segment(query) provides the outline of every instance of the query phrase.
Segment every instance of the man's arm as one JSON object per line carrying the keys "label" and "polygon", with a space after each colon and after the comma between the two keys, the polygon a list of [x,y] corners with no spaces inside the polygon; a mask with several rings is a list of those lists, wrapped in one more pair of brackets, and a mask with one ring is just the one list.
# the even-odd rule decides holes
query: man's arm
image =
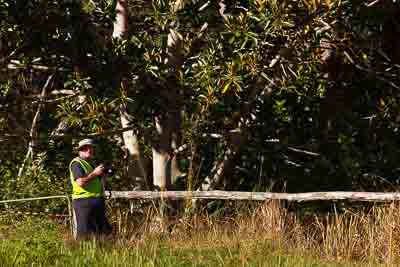
{"label": "man's arm", "polygon": [[85,186],[98,176],[99,176],[103,175],[104,171],[104,166],[102,165],[100,165],[97,167],[91,172],[87,174],[85,174],[81,171],[79,171],[80,167],[79,164],[77,167],[73,166],[73,170],[76,182],[79,186],[83,187]]}
{"label": "man's arm", "polygon": [[79,186],[83,187],[87,185],[89,183],[95,178],[102,175],[104,171],[104,166],[101,165],[97,167],[91,172],[85,176],[83,176],[77,179],[76,181]]}

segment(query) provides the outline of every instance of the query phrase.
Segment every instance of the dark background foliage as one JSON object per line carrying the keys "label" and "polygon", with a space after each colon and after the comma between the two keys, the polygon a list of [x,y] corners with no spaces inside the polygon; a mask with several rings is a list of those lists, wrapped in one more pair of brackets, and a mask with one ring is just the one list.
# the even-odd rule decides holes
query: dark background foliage
{"label": "dark background foliage", "polygon": [[[154,114],[168,115],[172,110],[182,115],[179,131],[186,149],[178,153],[180,169],[187,174],[176,181],[178,189],[195,189],[201,186],[206,177],[211,177],[218,163],[229,157],[223,176],[214,187],[229,190],[282,191],[295,192],[325,190],[392,191],[398,188],[398,159],[400,42],[399,3],[387,0],[371,3],[364,1],[281,1],[263,0],[226,2],[224,14],[220,12],[220,2],[216,1],[129,1],[129,31],[123,40],[113,40],[111,36],[115,14],[113,1],[88,1],[0,0],[0,180],[2,193],[52,194],[69,192],[68,163],[75,155],[74,147],[81,137],[93,135],[99,143],[98,162],[105,162],[115,168],[116,174],[112,179],[112,189],[117,190],[131,190],[133,182],[126,169],[126,149],[121,138],[119,105],[126,104],[141,145],[150,179],[152,171],[152,148],[157,141],[154,123]],[[168,36],[172,30],[178,33],[180,45],[168,62]],[[33,152],[26,162],[22,174],[18,178],[18,172],[24,164],[29,146],[33,141]],[[40,104],[40,117],[32,135],[33,121]],[[182,2],[183,8],[175,12],[171,7],[177,2]],[[40,95],[51,74],[50,84],[45,95]],[[122,76],[126,87],[118,86]],[[147,186],[151,188],[152,184],[148,179]]]}

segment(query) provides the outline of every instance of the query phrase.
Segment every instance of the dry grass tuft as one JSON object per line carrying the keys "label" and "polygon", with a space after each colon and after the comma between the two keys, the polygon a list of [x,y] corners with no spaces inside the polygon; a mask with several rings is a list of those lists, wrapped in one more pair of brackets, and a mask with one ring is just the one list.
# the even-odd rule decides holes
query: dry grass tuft
{"label": "dry grass tuft", "polygon": [[329,261],[342,262],[353,262],[373,264],[391,264],[396,265],[400,263],[400,205],[394,203],[384,206],[376,206],[368,210],[356,211],[346,210],[340,213],[331,213],[321,216],[315,215],[299,217],[283,208],[282,209],[278,201],[268,201],[252,210],[239,210],[232,216],[213,217],[206,213],[180,217],[162,216],[154,207],[147,210],[142,221],[129,224],[129,217],[120,215],[121,220],[118,228],[119,236],[126,236],[133,247],[144,243],[162,241],[167,243],[174,248],[187,249],[193,248],[204,249],[218,248],[222,247],[240,251],[240,256],[245,263],[246,258],[254,256],[254,253],[260,253],[260,246],[264,249],[278,253],[285,253],[310,256]]}

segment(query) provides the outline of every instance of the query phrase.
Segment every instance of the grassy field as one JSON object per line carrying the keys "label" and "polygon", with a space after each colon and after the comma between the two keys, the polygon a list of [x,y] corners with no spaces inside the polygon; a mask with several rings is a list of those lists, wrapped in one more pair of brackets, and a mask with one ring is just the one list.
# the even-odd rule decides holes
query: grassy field
{"label": "grassy field", "polygon": [[400,255],[399,247],[400,209],[395,205],[373,209],[370,213],[348,213],[320,218],[316,217],[300,219],[288,213],[272,202],[261,206],[251,213],[228,218],[213,219],[205,215],[183,217],[178,220],[155,220],[153,216],[146,216],[140,224],[133,225],[119,216],[113,215],[115,233],[113,237],[78,242],[71,240],[67,225],[40,218],[0,220],[0,266],[398,266]]}
{"label": "grassy field", "polygon": [[35,220],[30,220],[2,227],[2,238],[0,242],[0,260],[1,266],[338,266],[325,264],[311,258],[297,255],[285,255],[271,245],[270,241],[260,242],[248,242],[244,245],[236,241],[231,245],[215,244],[211,246],[206,243],[188,244],[183,245],[178,241],[153,238],[139,243],[126,240],[110,239],[95,240],[76,242],[69,239],[66,228]]}

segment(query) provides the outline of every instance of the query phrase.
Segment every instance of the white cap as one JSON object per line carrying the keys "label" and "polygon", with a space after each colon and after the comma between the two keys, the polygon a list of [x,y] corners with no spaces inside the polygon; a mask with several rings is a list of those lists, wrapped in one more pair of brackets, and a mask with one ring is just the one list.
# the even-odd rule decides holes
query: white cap
{"label": "white cap", "polygon": [[95,145],[95,143],[93,139],[85,139],[81,140],[78,144],[78,149],[79,149],[84,146],[87,145],[91,145],[91,146]]}

